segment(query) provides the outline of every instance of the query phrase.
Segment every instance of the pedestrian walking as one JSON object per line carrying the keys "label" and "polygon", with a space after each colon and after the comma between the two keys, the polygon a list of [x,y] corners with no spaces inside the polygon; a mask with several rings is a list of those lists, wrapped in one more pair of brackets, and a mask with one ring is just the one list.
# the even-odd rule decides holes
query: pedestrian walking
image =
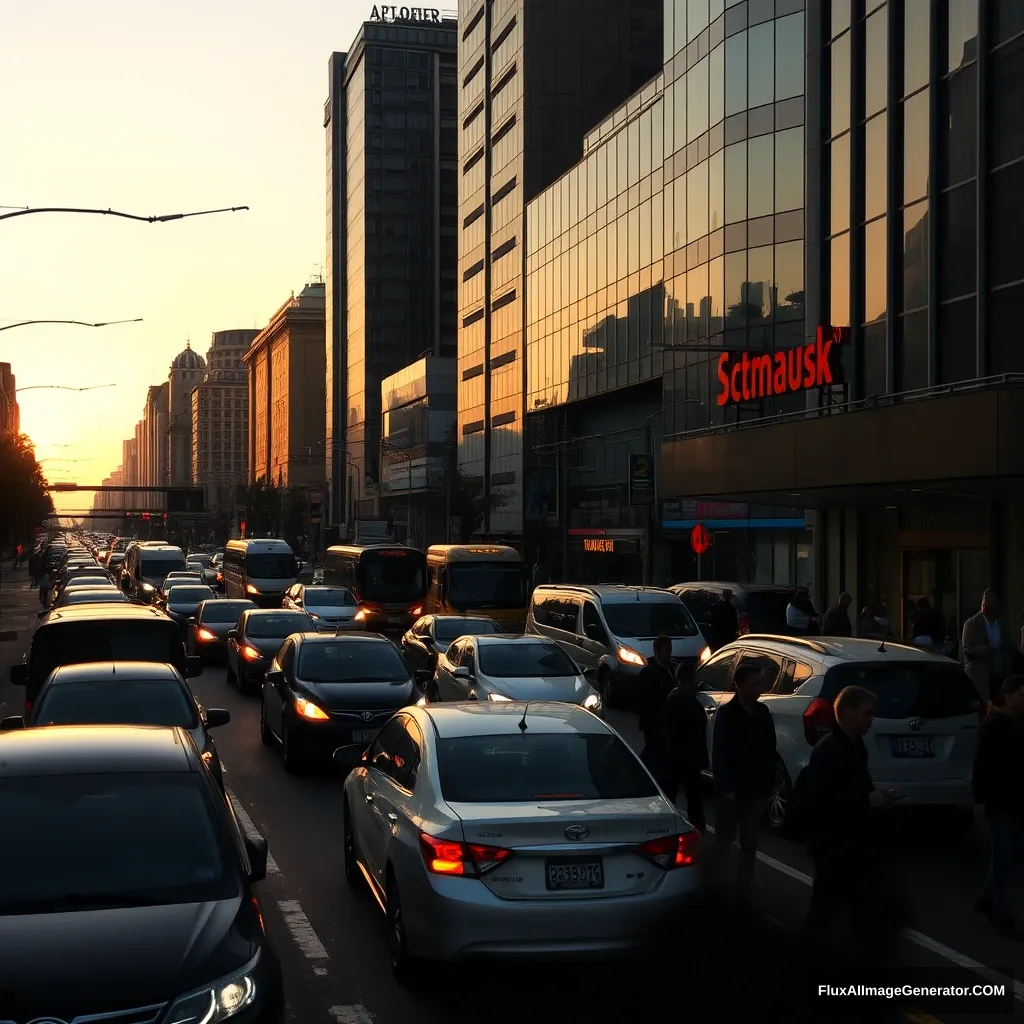
{"label": "pedestrian walking", "polygon": [[1024,852],[1024,675],[1009,676],[1001,685],[1002,705],[988,716],[981,729],[973,770],[973,787],[978,813],[987,823],[989,846],[989,871],[976,905],[979,911],[988,915],[994,927],[1001,932],[1015,938],[1024,938],[1024,934],[1015,925],[1009,897],[1009,876],[1014,863]]}
{"label": "pedestrian walking", "polygon": [[44,610],[48,607],[50,600],[52,585],[51,577],[48,572],[44,569],[39,579],[38,591],[40,604]]}
{"label": "pedestrian walking", "polygon": [[711,606],[709,613],[709,621],[711,636],[708,644],[716,651],[723,646],[736,640],[739,634],[739,620],[737,611],[734,604],[734,595],[730,589],[724,589],[721,594],[720,600]]}
{"label": "pedestrian walking", "polygon": [[653,655],[639,674],[638,680],[639,702],[639,727],[644,736],[645,744],[642,759],[649,768],[657,766],[663,747],[663,743],[659,719],[667,697],[675,685],[671,661],[672,640],[662,634],[654,640]]}
{"label": "pedestrian walking", "polygon": [[703,795],[703,772],[708,768],[707,713],[697,698],[696,668],[689,662],[678,665],[675,675],[676,684],[666,698],[662,714],[665,761],[663,790],[674,804],[681,788],[686,802],[686,818],[703,834],[707,831]]}
{"label": "pedestrian walking", "polygon": [[734,677],[735,696],[716,712],[712,736],[712,768],[716,787],[721,797],[716,814],[716,842],[722,852],[738,839],[740,851],[736,877],[737,889],[742,896],[747,895],[752,885],[761,822],[775,781],[777,755],[775,726],[770,712],[760,700],[765,688],[765,670],[755,662],[739,665]]}
{"label": "pedestrian walking", "polygon": [[838,602],[826,611],[823,617],[821,631],[823,636],[842,637],[852,637],[853,633],[849,610],[852,603],[852,595],[844,591],[840,596]]}
{"label": "pedestrian walking", "polygon": [[873,725],[878,697],[865,687],[850,686],[843,689],[834,701],[835,727],[814,747],[808,765],[798,777],[793,803],[796,821],[805,821],[807,846],[816,866],[808,923],[810,931],[825,939],[845,915],[862,954],[874,950],[873,961],[883,963],[879,950],[896,955],[902,913],[900,899],[889,873],[880,869],[872,809],[890,806],[903,797],[894,790],[877,790],[870,776],[867,749],[863,738]]}
{"label": "pedestrian walking", "polygon": [[817,621],[818,615],[810,598],[809,592],[806,587],[798,587],[786,608],[786,626],[793,635],[804,636],[818,633]]}
{"label": "pedestrian walking", "polygon": [[993,590],[989,589],[983,593],[979,612],[965,620],[962,632],[961,653],[965,670],[975,686],[982,700],[993,701],[1000,692],[1002,684],[1008,673],[1012,651],[1008,632],[1002,627],[998,600]]}

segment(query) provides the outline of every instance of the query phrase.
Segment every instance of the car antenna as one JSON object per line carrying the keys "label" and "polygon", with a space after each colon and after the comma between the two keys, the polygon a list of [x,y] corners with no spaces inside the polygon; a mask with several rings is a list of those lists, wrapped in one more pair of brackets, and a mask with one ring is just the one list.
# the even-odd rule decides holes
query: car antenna
{"label": "car antenna", "polygon": [[885,640],[883,636],[879,648],[877,649],[877,653],[887,653],[885,646]]}
{"label": "car antenna", "polygon": [[527,701],[524,708],[524,712],[522,718],[518,724],[518,726],[524,736],[526,732],[527,726],[526,717],[529,705],[529,701]]}

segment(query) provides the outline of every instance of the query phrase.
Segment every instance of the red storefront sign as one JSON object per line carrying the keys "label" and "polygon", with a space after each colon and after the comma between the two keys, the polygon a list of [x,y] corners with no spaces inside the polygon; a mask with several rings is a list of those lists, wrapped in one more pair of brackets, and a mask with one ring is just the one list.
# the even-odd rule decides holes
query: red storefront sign
{"label": "red storefront sign", "polygon": [[819,327],[815,342],[776,353],[724,352],[719,356],[717,373],[721,388],[717,400],[719,406],[750,401],[843,383],[843,375],[838,347],[849,338],[849,327]]}

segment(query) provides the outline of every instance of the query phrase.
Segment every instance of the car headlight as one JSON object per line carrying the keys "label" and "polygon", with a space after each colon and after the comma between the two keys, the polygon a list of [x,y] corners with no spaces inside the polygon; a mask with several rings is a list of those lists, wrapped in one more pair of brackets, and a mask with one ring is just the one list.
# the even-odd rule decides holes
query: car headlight
{"label": "car headlight", "polygon": [[628,664],[641,667],[646,666],[647,662],[646,658],[634,650],[624,646],[620,646],[617,653],[619,661]]}
{"label": "car headlight", "polygon": [[701,651],[699,657],[699,663],[702,664],[709,660],[712,654],[711,650],[709,646],[705,645]]}
{"label": "car headlight", "polygon": [[182,1024],[220,1024],[233,1018],[243,1010],[253,1004],[257,996],[256,975],[260,957],[258,955],[237,971],[201,988],[180,997],[173,1005],[166,1019]]}
{"label": "car headlight", "polygon": [[154,592],[156,588],[152,585],[144,582],[141,586],[141,589],[145,592],[150,593]]}
{"label": "car headlight", "polygon": [[600,709],[602,704],[600,696],[596,693],[592,693],[583,702],[582,707],[587,710],[596,711]]}
{"label": "car headlight", "polygon": [[258,595],[259,591],[257,587],[253,584],[249,583],[246,588],[247,593]]}
{"label": "car headlight", "polygon": [[308,613],[311,619],[315,621],[320,621],[321,617],[320,615],[308,611]]}
{"label": "car headlight", "polygon": [[494,702],[511,702],[512,698],[496,693],[489,693],[487,700]]}

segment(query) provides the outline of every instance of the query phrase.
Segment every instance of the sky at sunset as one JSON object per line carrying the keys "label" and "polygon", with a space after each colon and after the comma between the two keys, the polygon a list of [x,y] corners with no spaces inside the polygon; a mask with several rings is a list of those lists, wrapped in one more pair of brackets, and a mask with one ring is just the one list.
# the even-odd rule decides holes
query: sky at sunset
{"label": "sky at sunset", "polygon": [[[170,362],[189,340],[204,356],[214,330],[262,327],[277,307],[322,268],[325,256],[325,167],[323,107],[327,94],[327,61],[332,50],[346,50],[372,5],[352,0],[175,0],[40,0],[5,5],[0,47],[0,206],[69,206],[109,208],[145,215],[244,205],[251,211],[153,226],[93,216],[41,214],[0,221],[0,324],[29,319],[111,320],[141,317],[145,322],[97,329],[68,326],[31,326],[0,332],[0,361],[10,361],[19,389],[45,383],[81,387],[117,382],[117,386],[78,394],[50,389],[19,393],[23,430],[33,438],[49,479],[97,483],[120,464],[122,439],[133,435],[149,386],[166,380]],[[64,510],[90,506],[93,496],[82,494],[57,502]]]}

